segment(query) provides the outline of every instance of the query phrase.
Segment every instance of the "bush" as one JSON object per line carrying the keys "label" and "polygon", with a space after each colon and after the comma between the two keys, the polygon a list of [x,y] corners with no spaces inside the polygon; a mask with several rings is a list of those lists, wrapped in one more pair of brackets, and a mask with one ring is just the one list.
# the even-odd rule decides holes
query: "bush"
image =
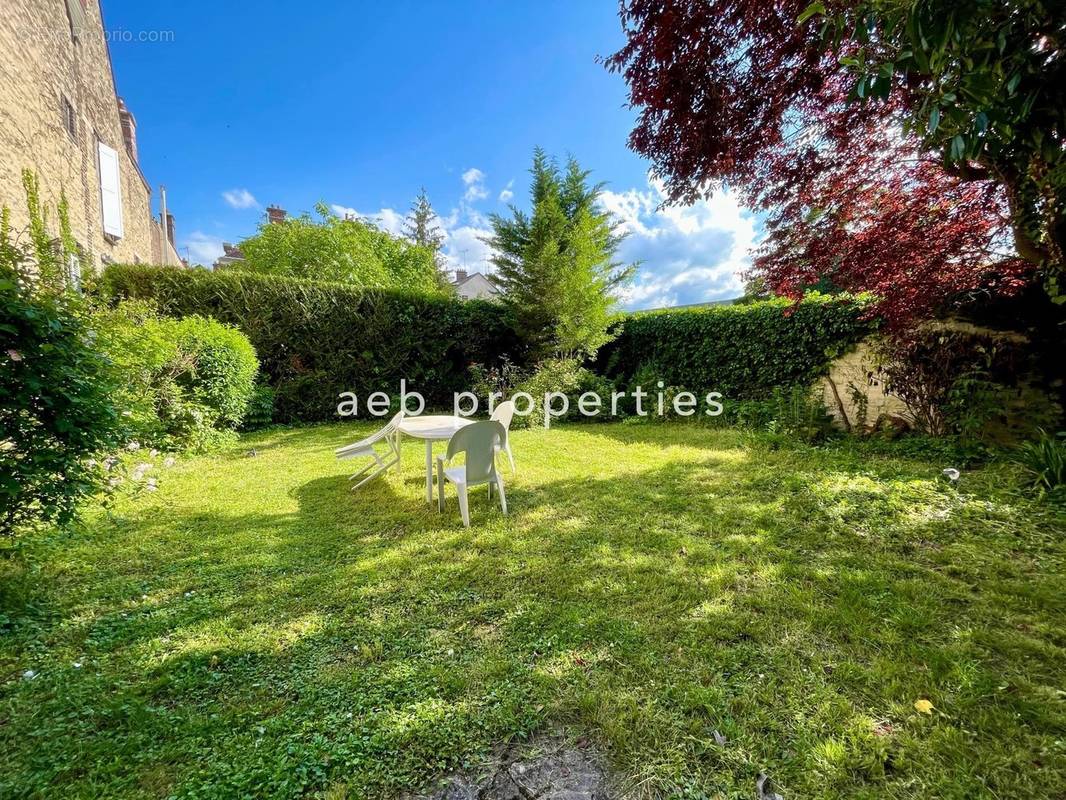
{"label": "bush", "polygon": [[173,328],[179,354],[190,356],[191,367],[177,376],[177,382],[184,387],[193,402],[212,411],[212,427],[234,429],[240,425],[252,396],[259,365],[255,351],[248,339],[237,329],[194,315],[177,321],[165,320],[164,326]]}
{"label": "bush", "polygon": [[973,441],[980,439],[991,421],[1004,415],[1008,404],[1008,387],[1017,384],[1022,357],[1021,347],[1005,337],[941,327],[925,327],[894,336],[883,341],[880,354],[886,391],[899,397],[907,407],[911,419],[919,431],[935,436],[950,435]]}
{"label": "bush", "polygon": [[92,334],[80,297],[68,291],[46,291],[23,273],[27,255],[0,234],[0,535],[9,535],[36,521],[64,524],[74,516],[79,500],[96,490],[102,473],[93,458],[117,442],[117,419],[109,364],[93,347]]}
{"label": "bush", "polygon": [[247,335],[258,354],[268,383],[275,391],[275,419],[280,422],[335,420],[338,394],[351,391],[363,399],[375,390],[397,395],[401,378],[408,380],[408,390],[423,392],[430,406],[452,407],[452,393],[470,388],[470,364],[499,364],[503,355],[520,364],[523,352],[506,311],[497,305],[475,301],[464,302],[437,294],[422,294],[347,286],[281,277],[142,266],[110,266],[97,289],[110,299],[134,298],[154,301],[162,313],[177,316],[200,314],[236,326]]}
{"label": "bush", "polygon": [[101,346],[109,357],[121,381],[115,397],[123,410],[126,437],[142,444],[169,449],[206,449],[227,438],[227,433],[241,424],[252,395],[258,364],[254,349],[240,331],[198,316],[175,319],[159,316],[149,303],[134,301],[98,313]]}
{"label": "bush", "polygon": [[1029,480],[1029,488],[1041,497],[1046,497],[1054,502],[1066,504],[1066,432],[1060,432],[1057,436],[1053,436],[1041,429],[1036,440],[1024,443],[1017,449],[1014,459],[1025,471]]}
{"label": "bush", "polygon": [[[567,396],[569,402],[567,414],[557,417],[553,417],[553,421],[579,420],[590,421],[608,417],[610,412],[610,396],[614,386],[610,382],[586,369],[577,359],[553,359],[541,362],[533,373],[519,382],[514,391],[527,393],[534,399],[533,412],[525,416],[515,415],[513,425],[517,427],[538,427],[544,425],[544,394],[551,392],[561,392]],[[599,417],[589,417],[579,414],[578,403],[580,396],[587,392],[594,392],[602,398],[601,411]],[[519,400],[518,406],[524,409],[524,403]]]}
{"label": "bush", "polygon": [[771,300],[742,305],[704,307],[637,313],[624,317],[617,339],[602,349],[595,369],[621,385],[633,384],[639,372],[645,381],[645,388],[655,387],[659,379],[668,387],[681,387],[699,396],[710,391],[722,392],[726,402],[770,397],[774,390],[809,385],[826,371],[830,362],[871,331],[873,324],[864,318],[865,299],[846,296],[811,295],[794,307],[787,300]]}
{"label": "bush", "polygon": [[261,429],[270,425],[273,421],[275,394],[273,389],[261,380],[256,382],[254,389],[245,414],[241,429],[248,431]]}

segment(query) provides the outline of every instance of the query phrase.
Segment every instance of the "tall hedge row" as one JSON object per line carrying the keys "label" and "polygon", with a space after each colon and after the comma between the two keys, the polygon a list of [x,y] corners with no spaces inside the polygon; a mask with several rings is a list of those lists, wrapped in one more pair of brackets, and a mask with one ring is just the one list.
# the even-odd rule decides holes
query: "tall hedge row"
{"label": "tall hedge row", "polygon": [[[402,377],[432,405],[450,407],[453,392],[471,388],[470,365],[498,366],[504,357],[523,367],[525,352],[505,309],[495,304],[417,293],[361,289],[341,284],[308,281],[284,277],[146,266],[112,265],[104,272],[99,290],[113,300],[128,298],[153,300],[164,314],[179,316],[200,314],[240,327],[254,344],[264,372],[276,393],[275,420],[314,421],[335,419],[339,393],[351,390],[364,402],[369,393],[383,390],[396,397]],[[729,400],[767,397],[775,389],[807,384],[824,374],[829,362],[870,331],[862,303],[851,297],[812,296],[794,307],[782,299],[741,305],[635,313],[621,317],[615,340],[602,349],[592,369],[623,387],[636,382],[653,391],[655,381],[695,391],[720,391]]]}
{"label": "tall hedge row", "polygon": [[622,384],[662,380],[666,385],[698,391],[718,391],[730,399],[760,398],[776,389],[809,384],[826,372],[829,363],[873,329],[864,316],[864,300],[848,296],[812,295],[796,306],[783,299],[748,304],[678,309],[630,314],[623,319],[616,339],[600,351],[595,370]]}
{"label": "tall hedge row", "polygon": [[101,278],[99,292],[115,301],[126,298],[152,300],[164,314],[179,316],[198,314],[238,326],[248,336],[260,357],[261,368],[276,391],[275,419],[281,421],[321,421],[335,419],[339,393],[352,391],[363,401],[374,390],[398,395],[400,378],[406,378],[409,390],[421,392],[430,404],[450,406],[452,392],[469,388],[468,366],[473,363],[496,364],[503,355],[520,363],[522,348],[502,307],[479,301],[463,302],[443,296],[387,290],[371,290],[283,277],[134,265],[110,265]]}

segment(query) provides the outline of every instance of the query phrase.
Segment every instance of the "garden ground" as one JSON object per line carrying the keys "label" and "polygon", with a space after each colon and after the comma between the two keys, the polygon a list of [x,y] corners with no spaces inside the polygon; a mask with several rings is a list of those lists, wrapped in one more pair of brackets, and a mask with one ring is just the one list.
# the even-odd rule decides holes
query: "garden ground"
{"label": "garden ground", "polygon": [[425,788],[442,775],[477,764],[493,747],[561,725],[604,750],[623,787],[637,796],[753,797],[756,774],[767,771],[784,797],[1049,797],[1066,795],[1066,543],[1064,518],[1012,492],[1011,468],[998,463],[965,473],[956,489],[941,479],[942,459],[896,456],[887,447],[849,441],[814,447],[736,431],[681,425],[587,425],[514,433],[519,476],[508,484],[509,517],[474,490],[471,530],[461,526],[453,491],[443,517],[424,503],[422,443],[406,440],[404,468],[354,494],[347,490],[351,462],[335,462],[332,448],[357,438],[370,427],[352,424],[265,431],[218,455],[184,459],[163,474],[159,489],[93,515],[80,532],[31,539],[0,582],[0,797],[385,797]]}

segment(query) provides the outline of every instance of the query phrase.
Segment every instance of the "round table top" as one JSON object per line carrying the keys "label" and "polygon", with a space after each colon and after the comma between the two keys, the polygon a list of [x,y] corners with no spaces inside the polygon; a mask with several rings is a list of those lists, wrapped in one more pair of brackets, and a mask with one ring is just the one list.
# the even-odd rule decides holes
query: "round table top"
{"label": "round table top", "polygon": [[472,424],[473,420],[464,419],[456,416],[440,415],[424,415],[412,417],[405,417],[399,425],[399,431],[415,438],[433,440],[448,440],[460,429]]}

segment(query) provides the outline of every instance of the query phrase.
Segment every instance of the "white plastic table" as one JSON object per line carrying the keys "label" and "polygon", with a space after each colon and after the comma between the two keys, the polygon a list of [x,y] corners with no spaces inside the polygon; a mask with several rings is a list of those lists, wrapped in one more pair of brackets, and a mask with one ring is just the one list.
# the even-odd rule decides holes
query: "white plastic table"
{"label": "white plastic table", "polygon": [[440,441],[449,441],[456,431],[472,423],[473,421],[453,416],[439,415],[426,415],[403,418],[399,426],[399,431],[414,438],[426,440],[426,498],[429,503],[433,503],[433,443]]}

